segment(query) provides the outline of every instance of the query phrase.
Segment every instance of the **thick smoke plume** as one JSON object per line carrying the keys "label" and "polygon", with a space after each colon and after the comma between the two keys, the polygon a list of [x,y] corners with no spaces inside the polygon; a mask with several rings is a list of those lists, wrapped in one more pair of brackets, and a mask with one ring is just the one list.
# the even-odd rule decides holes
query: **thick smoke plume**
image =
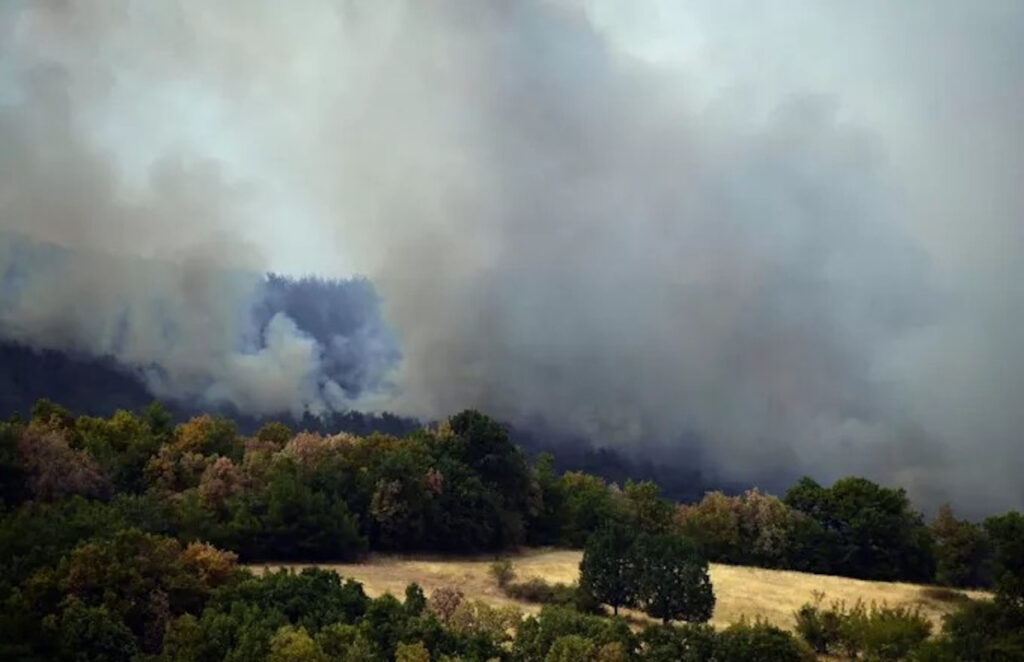
{"label": "thick smoke plume", "polygon": [[[371,387],[344,393],[397,391],[385,405],[429,417],[474,405],[514,421],[535,421],[607,444],[633,445],[747,481],[808,472],[824,480],[851,472],[909,486],[923,504],[949,499],[980,512],[1024,504],[1021,406],[1024,213],[1024,6],[1017,2],[791,3],[654,3],[642,14],[634,2],[593,1],[411,2],[246,3],[215,2],[17,3],[0,10],[0,216],[6,230],[73,249],[89,267],[76,268],[73,288],[35,260],[28,261],[21,303],[4,313],[4,333],[90,352],[112,352],[105,338],[122,332],[124,305],[165,306],[190,342],[175,347],[141,320],[118,345],[129,363],[154,366],[169,390],[188,389],[197,366],[217,366],[203,392],[245,407],[336,405],[324,377],[339,371]],[[340,277],[365,273],[375,286],[404,358],[392,375],[397,354],[382,323],[372,321],[327,359],[322,335],[271,305],[252,328],[254,303],[256,282],[212,275],[267,270]],[[176,275],[129,279],[110,253],[177,264]],[[238,351],[239,340],[263,335],[257,351]]]}
{"label": "thick smoke plume", "polygon": [[395,339],[380,317],[377,295],[366,280],[328,281],[311,278],[295,279],[219,269],[211,265],[165,263],[61,248],[11,235],[0,238],[0,326],[5,340],[44,349],[56,349],[88,357],[110,357],[142,381],[153,394],[199,406],[228,408],[256,414],[340,411],[391,390],[389,376],[399,358]]}

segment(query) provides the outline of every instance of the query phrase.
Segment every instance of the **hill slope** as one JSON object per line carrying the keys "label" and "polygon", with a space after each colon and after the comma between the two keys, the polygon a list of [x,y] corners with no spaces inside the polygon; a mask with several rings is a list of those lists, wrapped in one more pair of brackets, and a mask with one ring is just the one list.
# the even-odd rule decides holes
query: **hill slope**
{"label": "hill slope", "polygon": [[[824,592],[826,603],[839,599],[851,604],[858,600],[896,605],[920,606],[922,611],[938,628],[943,615],[955,609],[957,604],[929,598],[925,587],[913,584],[865,581],[841,577],[748,567],[712,564],[710,572],[717,601],[711,624],[722,628],[745,617],[761,618],[786,629],[793,628],[793,612],[803,604],[812,600],[814,591]],[[375,596],[388,592],[401,597],[407,584],[416,581],[428,595],[437,587],[449,585],[458,586],[467,596],[498,604],[516,604],[528,612],[538,612],[539,605],[518,602],[505,597],[487,571],[494,556],[461,558],[421,556],[411,557],[375,555],[365,563],[322,565],[363,583],[368,594]],[[539,549],[526,551],[512,558],[519,580],[537,577],[552,582],[572,583],[577,580],[581,551]],[[968,591],[970,598],[986,598],[987,593]],[[258,573],[266,566],[253,567]]]}

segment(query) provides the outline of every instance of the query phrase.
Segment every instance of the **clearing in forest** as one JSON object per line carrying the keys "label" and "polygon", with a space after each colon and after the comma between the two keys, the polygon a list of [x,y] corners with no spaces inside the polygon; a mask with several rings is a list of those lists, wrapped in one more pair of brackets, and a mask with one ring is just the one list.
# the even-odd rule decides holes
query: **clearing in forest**
{"label": "clearing in forest", "polygon": [[[958,607],[956,602],[931,597],[928,587],[906,583],[867,581],[834,576],[718,564],[711,564],[710,573],[717,601],[711,623],[716,627],[724,627],[745,616],[750,619],[761,618],[786,629],[793,628],[793,612],[803,604],[812,600],[815,590],[825,594],[825,605],[839,599],[850,605],[857,601],[916,606],[939,628],[942,616]],[[489,566],[496,556],[460,557],[420,555],[414,556],[372,555],[363,563],[315,564],[361,582],[371,597],[389,592],[400,598],[409,582],[417,582],[427,595],[440,586],[457,586],[469,598],[481,599],[494,604],[515,604],[527,612],[539,612],[540,605],[520,602],[506,597],[489,573]],[[535,577],[550,582],[574,583],[578,578],[578,568],[582,553],[574,550],[533,549],[509,556],[514,564],[518,582]],[[285,566],[299,568],[314,564],[261,564],[250,566],[255,572]],[[983,592],[964,591],[970,598],[983,599],[989,596]]]}

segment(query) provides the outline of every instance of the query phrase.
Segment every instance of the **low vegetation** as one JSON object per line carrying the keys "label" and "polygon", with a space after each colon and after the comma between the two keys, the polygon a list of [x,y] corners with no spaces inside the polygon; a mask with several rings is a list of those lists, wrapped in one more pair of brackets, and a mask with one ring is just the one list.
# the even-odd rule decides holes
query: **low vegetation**
{"label": "low vegetation", "polygon": [[[874,659],[988,659],[967,651],[1019,652],[1024,596],[1024,515],[1012,512],[977,523],[958,520],[948,508],[929,526],[902,491],[847,477],[828,487],[803,478],[781,498],[752,491],[736,496],[712,492],[697,504],[671,504],[652,483],[608,484],[599,477],[578,472],[556,473],[550,457],[527,458],[498,423],[478,412],[464,411],[435,428],[414,431],[405,437],[297,434],[280,424],[268,424],[252,437],[241,437],[230,419],[201,416],[175,426],[160,406],[104,418],[76,415],[42,400],[29,417],[0,423],[0,553],[0,659],[137,660],[501,659],[518,660],[805,659],[808,644],[830,653]],[[994,588],[994,602],[965,601],[929,640],[930,621],[903,606],[810,606],[796,615],[803,642],[773,622],[745,621],[715,630],[706,625],[717,602],[709,560],[885,580],[921,581]],[[514,550],[528,544],[584,548],[582,561],[567,580],[552,583],[516,573],[512,564],[494,564],[493,581],[506,598],[546,604],[525,619],[514,607],[466,597],[458,588],[405,586],[371,599],[360,584],[318,569],[251,574],[236,562],[363,560],[369,552],[462,554]],[[634,628],[614,614],[621,607],[643,611],[660,623]],[[933,593],[921,599],[946,604],[950,594]]]}

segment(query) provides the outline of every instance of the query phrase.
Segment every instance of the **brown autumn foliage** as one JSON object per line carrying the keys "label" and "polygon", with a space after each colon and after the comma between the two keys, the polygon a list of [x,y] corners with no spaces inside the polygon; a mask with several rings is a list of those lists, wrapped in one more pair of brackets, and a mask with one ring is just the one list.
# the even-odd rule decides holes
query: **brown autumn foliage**
{"label": "brown autumn foliage", "polygon": [[326,437],[319,434],[307,432],[301,432],[291,439],[284,447],[283,453],[293,458],[301,468],[313,471],[320,467],[324,462],[341,448],[355,443],[358,439],[352,435],[344,433]]}
{"label": "brown autumn foliage", "polygon": [[19,444],[19,451],[28,475],[27,484],[37,500],[51,501],[74,495],[101,498],[109,495],[111,484],[99,465],[86,451],[71,448],[66,431],[50,426],[31,425],[23,431]]}
{"label": "brown autumn foliage", "polygon": [[[755,488],[737,496],[728,496],[719,491],[708,492],[700,503],[678,506],[675,519],[677,526],[685,533],[703,542],[714,558],[734,562],[752,561],[771,566],[781,565],[785,561],[792,532],[800,523],[801,514],[790,508],[777,497],[761,492]],[[742,549],[745,558],[732,558],[729,553]]]}
{"label": "brown autumn foliage", "polygon": [[443,586],[434,590],[429,599],[428,604],[428,609],[436,615],[443,624],[449,624],[457,609],[464,599],[464,595],[462,591],[456,587],[452,586]]}
{"label": "brown autumn foliage", "polygon": [[182,560],[186,568],[197,571],[202,581],[212,587],[220,586],[228,581],[235,572],[237,565],[237,554],[229,551],[223,551],[207,543],[193,542],[186,547],[182,554]]}
{"label": "brown autumn foliage", "polygon": [[198,490],[198,496],[201,504],[205,507],[212,510],[218,510],[224,507],[228,498],[241,492],[244,487],[243,475],[239,468],[227,457],[219,457],[206,467],[200,479]]}
{"label": "brown autumn foliage", "polygon": [[186,451],[182,452],[175,447],[164,445],[148,462],[145,471],[149,482],[160,491],[168,493],[176,493],[191,488],[199,486],[201,479],[207,468],[213,462],[214,458],[205,456],[197,452]]}
{"label": "brown autumn foliage", "polygon": [[173,449],[182,454],[193,453],[200,455],[231,455],[238,441],[235,431],[234,423],[224,418],[214,418],[205,413],[175,427]]}

